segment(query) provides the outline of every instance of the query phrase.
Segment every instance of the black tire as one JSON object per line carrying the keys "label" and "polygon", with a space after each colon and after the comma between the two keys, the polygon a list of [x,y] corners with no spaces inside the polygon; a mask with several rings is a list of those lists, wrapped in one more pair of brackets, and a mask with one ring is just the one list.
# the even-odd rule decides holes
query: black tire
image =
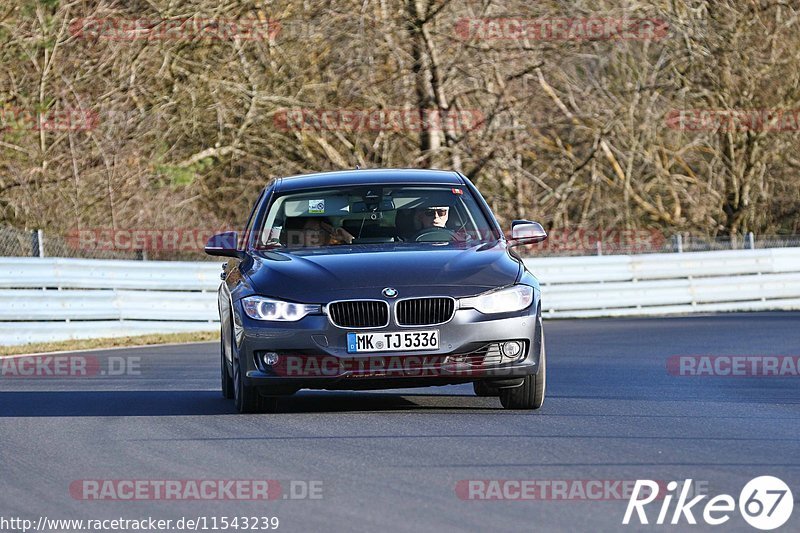
{"label": "black tire", "polygon": [[545,397],[546,381],[546,352],[544,335],[540,313],[537,318],[537,322],[539,333],[540,364],[537,374],[526,376],[522,385],[514,388],[501,389],[499,395],[502,406],[507,409],[523,409],[532,410],[539,409],[542,405]]}
{"label": "black tire", "polygon": [[260,400],[260,396],[256,387],[245,385],[243,378],[243,364],[234,348],[233,353],[234,357],[233,366],[234,400],[235,406],[238,412],[243,413],[254,413],[259,412],[261,404]]}
{"label": "black tire", "polygon": [[221,330],[221,343],[220,347],[221,355],[221,388],[222,396],[226,399],[234,399],[234,386],[233,379],[229,373],[225,355],[225,339]]}
{"label": "black tire", "polygon": [[476,396],[481,397],[497,397],[499,394],[499,389],[492,387],[488,385],[483,381],[477,381],[473,383],[473,388]]}

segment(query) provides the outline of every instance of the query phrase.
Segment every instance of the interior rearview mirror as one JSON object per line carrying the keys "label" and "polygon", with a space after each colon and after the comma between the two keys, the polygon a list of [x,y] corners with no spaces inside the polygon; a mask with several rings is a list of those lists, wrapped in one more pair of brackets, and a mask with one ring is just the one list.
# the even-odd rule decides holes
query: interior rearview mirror
{"label": "interior rearview mirror", "polygon": [[350,212],[353,213],[380,212],[391,211],[395,210],[395,205],[393,199],[390,197],[385,197],[379,200],[377,198],[373,201],[365,202],[360,201],[351,203]]}

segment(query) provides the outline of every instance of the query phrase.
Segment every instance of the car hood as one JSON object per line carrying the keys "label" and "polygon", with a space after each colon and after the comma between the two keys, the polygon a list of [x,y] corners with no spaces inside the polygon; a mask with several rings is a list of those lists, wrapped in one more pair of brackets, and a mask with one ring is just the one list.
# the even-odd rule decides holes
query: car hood
{"label": "car hood", "polygon": [[382,298],[381,290],[386,287],[397,288],[400,298],[427,295],[469,296],[494,288],[515,283],[521,268],[520,262],[509,254],[504,244],[457,247],[425,243],[418,245],[383,245],[331,247],[323,250],[287,252],[267,251],[255,253],[251,267],[246,272],[255,293],[300,302],[323,302],[346,298]]}

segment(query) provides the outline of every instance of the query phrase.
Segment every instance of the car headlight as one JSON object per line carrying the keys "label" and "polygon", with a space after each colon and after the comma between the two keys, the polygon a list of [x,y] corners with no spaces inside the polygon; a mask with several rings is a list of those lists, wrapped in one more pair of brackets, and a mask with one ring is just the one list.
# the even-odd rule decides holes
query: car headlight
{"label": "car headlight", "polygon": [[522,310],[531,305],[534,295],[534,290],[531,286],[523,285],[515,285],[513,286],[485,293],[474,297],[464,298],[460,299],[460,308],[473,308],[484,314],[508,313]]}
{"label": "car headlight", "polygon": [[285,321],[290,322],[297,321],[309,314],[321,313],[321,305],[299,304],[277,300],[259,296],[250,296],[242,299],[242,303],[245,313],[252,319],[268,321]]}

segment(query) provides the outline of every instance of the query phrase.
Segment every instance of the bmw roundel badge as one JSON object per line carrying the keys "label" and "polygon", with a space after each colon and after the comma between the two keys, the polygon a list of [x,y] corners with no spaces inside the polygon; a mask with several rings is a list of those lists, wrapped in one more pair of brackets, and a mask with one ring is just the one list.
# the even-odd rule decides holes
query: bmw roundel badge
{"label": "bmw roundel badge", "polygon": [[382,293],[385,297],[390,298],[394,298],[398,295],[398,291],[396,289],[389,287],[382,289]]}

